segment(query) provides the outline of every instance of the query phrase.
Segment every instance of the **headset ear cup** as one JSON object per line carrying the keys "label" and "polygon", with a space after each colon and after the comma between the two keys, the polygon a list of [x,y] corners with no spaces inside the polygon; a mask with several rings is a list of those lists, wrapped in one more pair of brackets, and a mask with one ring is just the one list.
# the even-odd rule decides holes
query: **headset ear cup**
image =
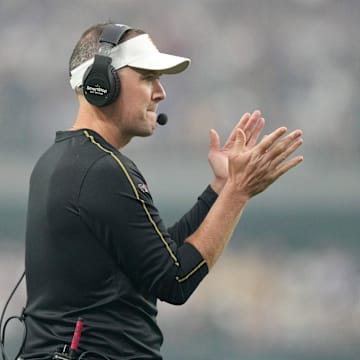
{"label": "headset ear cup", "polygon": [[109,57],[99,55],[95,55],[94,62],[84,74],[83,83],[83,93],[88,102],[96,106],[101,107],[109,105],[115,101],[118,95],[120,87],[117,72],[111,64],[111,58]]}
{"label": "headset ear cup", "polygon": [[110,65],[109,68],[109,80],[111,77],[111,82],[110,80],[111,85],[111,89],[109,98],[107,102],[107,106],[108,105],[114,102],[118,97],[120,93],[121,87],[120,80],[117,71],[114,67]]}

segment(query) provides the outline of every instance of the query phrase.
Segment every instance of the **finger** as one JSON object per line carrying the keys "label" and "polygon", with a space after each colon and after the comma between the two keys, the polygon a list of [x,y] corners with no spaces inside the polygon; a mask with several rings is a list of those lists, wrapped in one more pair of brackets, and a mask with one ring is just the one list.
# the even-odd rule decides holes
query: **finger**
{"label": "finger", "polygon": [[256,143],[260,134],[264,127],[265,123],[265,119],[261,117],[260,117],[257,122],[250,135],[247,135],[247,146],[249,147],[253,147]]}
{"label": "finger", "polygon": [[234,153],[236,154],[240,152],[244,149],[246,142],[246,136],[243,130],[241,129],[237,129],[236,134],[236,136],[233,149]]}
{"label": "finger", "polygon": [[272,166],[276,168],[277,167],[283,162],[292,154],[303,144],[303,139],[301,138],[299,138],[294,141],[280,154],[273,160],[272,161]]}
{"label": "finger", "polygon": [[236,132],[238,128],[243,129],[246,125],[250,118],[250,113],[244,113],[243,115],[237,124],[233,129],[230,135],[226,141],[224,145],[224,148],[230,148],[232,143],[235,141],[236,136]]}
{"label": "finger", "polygon": [[287,150],[292,143],[301,137],[303,131],[299,130],[295,130],[280,141],[276,144],[273,145],[272,148],[267,150],[269,158],[274,158],[274,159],[280,155],[282,158],[284,155],[283,153]]}
{"label": "finger", "polygon": [[216,130],[212,129],[211,129],[209,133],[210,137],[210,150],[218,150],[220,147],[220,138]]}
{"label": "finger", "polygon": [[303,156],[298,156],[294,158],[285,163],[277,168],[274,173],[273,177],[273,181],[274,181],[281,176],[287,172],[291,169],[300,164],[303,160]]}
{"label": "finger", "polygon": [[253,131],[256,126],[257,123],[261,116],[261,112],[259,110],[255,110],[251,115],[249,119],[246,124],[245,123],[243,127],[240,128],[244,131],[247,138],[249,140]]}
{"label": "finger", "polygon": [[248,112],[246,113],[244,113],[240,119],[240,120],[236,126],[235,125],[235,129],[241,127],[239,128],[244,129],[246,126],[251,116],[252,115]]}
{"label": "finger", "polygon": [[280,127],[274,131],[270,134],[264,136],[258,145],[256,145],[257,151],[259,154],[263,154],[268,151],[273,144],[283,135],[284,135],[288,128],[284,127]]}
{"label": "finger", "polygon": [[261,112],[259,110],[255,110],[251,115],[249,119],[243,128],[242,128],[245,132],[246,133],[248,132],[249,134],[252,133],[252,132],[261,116]]}

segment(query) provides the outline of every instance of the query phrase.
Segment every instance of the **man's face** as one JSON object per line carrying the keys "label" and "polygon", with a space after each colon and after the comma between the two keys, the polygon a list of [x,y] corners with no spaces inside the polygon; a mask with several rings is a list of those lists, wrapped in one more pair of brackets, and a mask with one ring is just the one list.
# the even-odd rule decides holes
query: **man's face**
{"label": "man's face", "polygon": [[158,103],[166,97],[166,93],[159,80],[161,73],[154,71],[142,70],[126,67],[119,70],[118,73],[121,83],[120,88],[120,96],[116,103],[117,117],[123,135],[131,137],[136,136],[148,136],[152,134],[156,126],[157,109]]}

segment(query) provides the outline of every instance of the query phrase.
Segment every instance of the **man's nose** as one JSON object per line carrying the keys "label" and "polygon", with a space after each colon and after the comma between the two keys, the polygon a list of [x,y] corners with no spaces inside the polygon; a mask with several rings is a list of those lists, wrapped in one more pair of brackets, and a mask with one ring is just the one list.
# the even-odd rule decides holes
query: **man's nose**
{"label": "man's nose", "polygon": [[156,79],[154,83],[153,95],[154,96],[152,97],[158,101],[164,100],[166,97],[166,93],[164,88],[159,79]]}

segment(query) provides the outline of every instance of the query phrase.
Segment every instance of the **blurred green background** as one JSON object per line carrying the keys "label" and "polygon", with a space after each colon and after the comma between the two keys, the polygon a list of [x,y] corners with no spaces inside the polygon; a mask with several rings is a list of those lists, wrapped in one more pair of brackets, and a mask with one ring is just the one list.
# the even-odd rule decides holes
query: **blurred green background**
{"label": "blurred green background", "polygon": [[[301,151],[305,159],[303,164],[282,178],[263,194],[254,198],[248,206],[225,254],[189,301],[181,308],[159,303],[159,322],[165,333],[163,352],[166,360],[236,360],[354,360],[360,358],[360,266],[359,262],[360,206],[360,126],[359,117],[360,69],[359,24],[360,4],[359,0],[216,0],[179,1],[165,0],[80,0],[69,2],[50,0],[0,0],[0,39],[1,43],[0,84],[0,301],[1,308],[23,270],[24,234],[28,180],[32,167],[39,156],[53,141],[55,130],[69,128],[76,117],[76,101],[68,83],[68,58],[81,32],[94,23],[110,20],[142,28],[150,33],[161,50],[191,57],[193,65],[183,75],[162,77],[168,96],[159,109],[169,115],[169,123],[150,138],[133,140],[125,151],[138,165],[146,177],[158,208],[169,225],[188,209],[211,179],[207,158],[209,128],[215,128],[224,140],[244,111],[260,109],[267,120],[265,134],[280,125],[303,129],[305,143]],[[10,354],[15,352],[21,336],[21,327],[11,323],[7,337],[7,348]],[[25,301],[25,291],[23,285],[9,306],[8,315],[19,312]]]}

